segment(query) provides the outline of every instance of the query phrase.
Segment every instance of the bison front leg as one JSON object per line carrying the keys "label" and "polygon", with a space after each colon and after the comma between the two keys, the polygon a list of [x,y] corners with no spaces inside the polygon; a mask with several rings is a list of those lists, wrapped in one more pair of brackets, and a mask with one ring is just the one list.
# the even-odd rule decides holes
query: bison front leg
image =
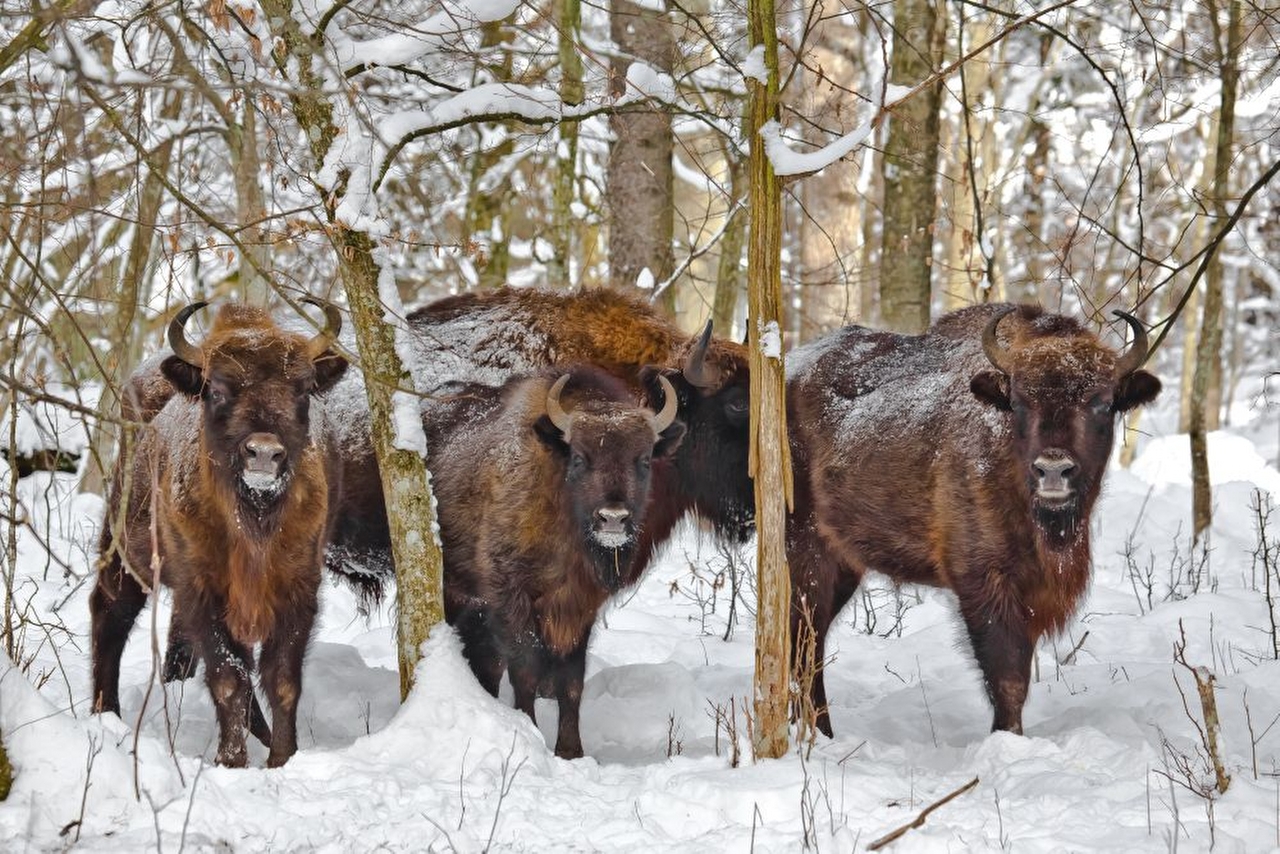
{"label": "bison front leg", "polygon": [[194,676],[196,671],[196,661],[192,644],[182,626],[178,615],[174,615],[171,619],[161,674],[161,680],[166,683],[187,680]]}
{"label": "bison front leg", "polygon": [[962,610],[977,662],[982,672],[987,693],[994,710],[992,731],[1006,731],[1022,735],[1022,712],[1028,692],[1031,662],[1034,646],[1026,620],[1019,615],[1011,617],[992,607],[966,607],[962,602]]}
{"label": "bison front leg", "polygon": [[300,607],[294,618],[279,626],[263,645],[260,661],[262,683],[272,710],[271,739],[267,767],[272,768],[283,766],[297,750],[297,706],[302,690],[302,666],[316,611],[316,603],[313,599]]}
{"label": "bison front leg", "polygon": [[206,680],[214,702],[219,726],[219,746],[215,760],[217,764],[229,767],[244,767],[247,763],[247,735],[253,698],[250,676],[253,665],[251,650],[233,639],[223,623],[216,619],[210,619],[208,633],[198,644],[206,669]]}
{"label": "bison front leg", "polygon": [[554,676],[559,715],[555,755],[567,759],[575,759],[584,756],[580,733],[580,706],[584,682],[587,639],[584,638],[580,646],[556,664]]}

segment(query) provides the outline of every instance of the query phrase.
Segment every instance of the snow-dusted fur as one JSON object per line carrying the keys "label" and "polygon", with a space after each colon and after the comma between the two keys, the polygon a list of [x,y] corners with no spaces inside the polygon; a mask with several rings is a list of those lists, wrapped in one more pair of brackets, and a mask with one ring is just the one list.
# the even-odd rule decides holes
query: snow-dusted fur
{"label": "snow-dusted fur", "polygon": [[[310,339],[281,331],[265,312],[240,305],[224,306],[202,346],[164,359],[159,368],[178,393],[153,413],[135,401],[129,413],[150,415],[135,448],[123,448],[114,476],[100,542],[99,571],[91,600],[95,712],[119,712],[119,663],[129,632],[156,578],[174,589],[174,615],[166,677],[187,677],[193,672],[187,641],[206,666],[206,678],[217,708],[220,733],[218,763],[234,766],[246,763],[246,726],[270,748],[269,766],[282,765],[296,750],[296,708],[301,689],[301,667],[315,614],[323,556],[340,492],[339,467],[331,446],[324,441],[323,417],[311,418],[311,395],[333,386],[348,364],[328,347],[332,339],[324,334]],[[253,647],[260,642],[262,681],[271,704],[274,733],[270,732],[252,695]],[[171,341],[191,311],[186,309],[170,329]]]}
{"label": "snow-dusted fur", "polygon": [[477,385],[459,387],[450,401],[428,409],[423,417],[432,449],[430,464],[438,502],[445,571],[446,614],[463,639],[465,653],[480,683],[496,697],[504,670],[508,671],[518,707],[532,716],[539,690],[559,701],[559,728],[555,754],[569,759],[583,755],[578,723],[588,641],[599,609],[615,591],[638,580],[635,564],[638,538],[645,525],[651,468],[668,465],[685,432],[679,420],[663,426],[649,410],[636,405],[632,392],[611,375],[595,368],[574,368],[562,390],[568,428],[564,433],[548,415],[548,395],[556,375],[514,380],[500,388]]}
{"label": "snow-dusted fur", "polygon": [[[1028,306],[991,305],[964,309],[943,317],[922,336],[906,336],[849,326],[797,351],[789,366],[788,395],[797,503],[788,528],[788,554],[793,583],[793,639],[797,639],[806,613],[816,636],[815,658],[796,662],[806,670],[823,661],[826,631],[869,569],[897,579],[954,590],[995,713],[993,729],[1020,732],[1034,646],[1039,636],[1062,629],[1086,589],[1090,569],[1089,518],[1112,445],[1115,416],[1156,397],[1160,381],[1133,366],[1075,320]],[[811,691],[819,729],[831,735],[823,675],[818,667]],[[983,333],[1000,316],[991,352],[1003,362],[1001,371],[984,352]]]}

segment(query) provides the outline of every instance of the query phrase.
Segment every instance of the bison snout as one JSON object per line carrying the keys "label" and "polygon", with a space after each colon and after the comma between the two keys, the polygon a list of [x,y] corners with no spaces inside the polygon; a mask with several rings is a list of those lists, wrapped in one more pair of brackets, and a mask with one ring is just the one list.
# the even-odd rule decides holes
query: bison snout
{"label": "bison snout", "polygon": [[607,547],[616,548],[623,546],[631,540],[631,512],[623,507],[601,507],[594,512],[593,536],[598,542]]}
{"label": "bison snout", "polygon": [[252,485],[254,481],[273,481],[280,476],[286,458],[286,449],[276,436],[270,433],[252,433],[242,445],[242,454],[244,461],[244,475],[246,482]]}
{"label": "bison snout", "polygon": [[1071,497],[1073,490],[1071,478],[1076,469],[1076,463],[1071,457],[1061,454],[1041,454],[1034,462],[1032,466],[1037,479],[1037,497],[1049,500],[1061,500]]}

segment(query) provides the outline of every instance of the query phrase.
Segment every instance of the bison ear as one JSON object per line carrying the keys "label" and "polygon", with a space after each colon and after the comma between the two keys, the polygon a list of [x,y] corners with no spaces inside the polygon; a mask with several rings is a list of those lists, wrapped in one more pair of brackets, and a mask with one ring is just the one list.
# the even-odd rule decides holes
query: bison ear
{"label": "bison ear", "polygon": [[333,387],[342,377],[348,369],[349,364],[346,359],[332,349],[328,349],[314,361],[315,377],[315,393],[322,393]]}
{"label": "bison ear", "polygon": [[1116,412],[1126,412],[1138,406],[1151,402],[1160,393],[1162,386],[1160,380],[1153,375],[1143,370],[1137,370],[1120,380],[1116,392],[1112,409]]}
{"label": "bison ear", "polygon": [[651,365],[646,365],[640,369],[638,376],[645,400],[653,407],[655,400],[659,407],[664,400],[664,393],[659,381],[659,376],[665,376],[676,391],[678,405],[683,412],[691,386],[680,370]]}
{"label": "bison ear", "polygon": [[677,420],[671,423],[659,436],[653,451],[653,457],[658,458],[666,458],[672,456],[678,449],[686,433],[685,425],[681,421]]}
{"label": "bison ear", "polygon": [[190,397],[199,397],[204,384],[203,371],[197,366],[191,364],[175,355],[171,355],[163,360],[160,366],[162,373],[177,391]]}
{"label": "bison ear", "polygon": [[1003,411],[1010,411],[1011,407],[1008,388],[1008,379],[1001,371],[985,370],[976,374],[972,379],[970,385],[971,392],[982,402]]}
{"label": "bison ear", "polygon": [[546,447],[554,453],[567,456],[568,446],[560,429],[556,427],[545,413],[535,421],[533,427],[536,436]]}

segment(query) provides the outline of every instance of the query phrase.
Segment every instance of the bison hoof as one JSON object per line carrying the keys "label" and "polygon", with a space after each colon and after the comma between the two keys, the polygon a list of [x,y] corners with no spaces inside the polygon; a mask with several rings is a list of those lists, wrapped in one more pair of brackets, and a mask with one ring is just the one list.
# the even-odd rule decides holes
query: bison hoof
{"label": "bison hoof", "polygon": [[243,768],[247,766],[247,751],[242,747],[237,750],[219,750],[215,760],[217,765],[230,768]]}
{"label": "bison hoof", "polygon": [[286,764],[293,754],[293,752],[278,754],[273,753],[269,754],[266,764],[267,768],[278,768]]}
{"label": "bison hoof", "polygon": [[571,760],[581,758],[585,755],[580,744],[576,746],[567,746],[563,747],[557,746],[554,754],[559,758]]}
{"label": "bison hoof", "polygon": [[168,683],[176,681],[184,681],[193,677],[196,671],[196,663],[190,646],[183,644],[181,645],[171,645],[167,651],[164,659],[161,676],[164,683]]}

